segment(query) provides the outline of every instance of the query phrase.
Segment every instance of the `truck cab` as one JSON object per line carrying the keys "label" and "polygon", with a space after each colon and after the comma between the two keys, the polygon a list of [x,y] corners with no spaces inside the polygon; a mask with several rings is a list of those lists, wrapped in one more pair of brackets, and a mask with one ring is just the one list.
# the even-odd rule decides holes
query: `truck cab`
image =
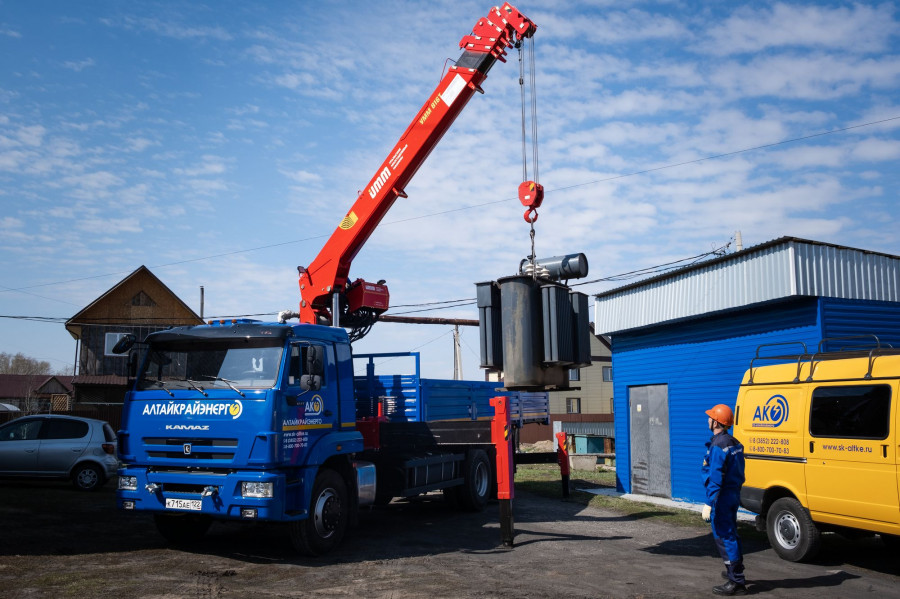
{"label": "truck cab", "polygon": [[319,469],[328,463],[346,488],[356,489],[356,479],[349,456],[362,449],[362,435],[356,430],[351,353],[345,330],[318,326],[232,321],[201,326],[176,328],[148,335],[143,362],[132,391],[126,396],[119,450],[122,463],[117,503],[124,509],[154,512],[160,531],[170,540],[183,541],[203,535],[212,518],[296,522],[309,517],[309,502]]}
{"label": "truck cab", "polygon": [[[516,426],[532,422],[549,423],[549,406],[546,393],[510,393],[497,390],[497,383],[421,379],[416,354],[353,355],[345,329],[309,324],[284,324],[237,320],[170,329],[150,334],[142,346],[142,358],[133,389],[125,397],[119,444],[120,471],[116,505],[123,509],[153,513],[159,531],[172,543],[186,543],[202,537],[213,520],[285,522],[296,550],[315,556],[336,548],[360,506],[442,490],[468,510],[483,510],[494,488],[491,397],[509,394]],[[416,366],[412,374],[376,374],[374,361],[387,362],[400,355],[414,358]],[[354,377],[354,357],[362,362],[365,373]]]}

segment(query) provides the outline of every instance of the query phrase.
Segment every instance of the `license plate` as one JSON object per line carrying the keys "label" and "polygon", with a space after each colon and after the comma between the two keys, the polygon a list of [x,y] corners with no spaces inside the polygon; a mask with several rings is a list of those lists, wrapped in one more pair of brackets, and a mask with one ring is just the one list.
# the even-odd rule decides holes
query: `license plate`
{"label": "license plate", "polygon": [[165,504],[166,509],[200,511],[202,508],[201,500],[191,500],[172,498],[167,498]]}

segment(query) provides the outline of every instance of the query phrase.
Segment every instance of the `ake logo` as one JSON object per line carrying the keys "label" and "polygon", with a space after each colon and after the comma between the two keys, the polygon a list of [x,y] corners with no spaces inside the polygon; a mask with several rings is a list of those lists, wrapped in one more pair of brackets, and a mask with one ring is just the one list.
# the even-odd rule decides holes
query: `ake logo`
{"label": "ake logo", "polygon": [[321,396],[315,395],[313,398],[305,403],[305,416],[317,416],[322,414],[324,408],[324,404]]}
{"label": "ake logo", "polygon": [[752,419],[752,427],[757,428],[776,428],[783,424],[788,418],[789,414],[789,405],[787,399],[782,395],[774,395],[767,400],[765,404],[761,406],[757,406]]}

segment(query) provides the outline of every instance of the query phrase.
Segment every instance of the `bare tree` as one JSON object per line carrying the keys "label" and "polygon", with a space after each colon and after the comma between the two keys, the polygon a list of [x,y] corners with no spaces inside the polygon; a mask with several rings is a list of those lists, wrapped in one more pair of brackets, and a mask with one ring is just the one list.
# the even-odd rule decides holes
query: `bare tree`
{"label": "bare tree", "polygon": [[5,352],[0,352],[0,374],[18,374],[31,375],[52,374],[52,369],[49,362],[43,361],[28,357],[21,353],[12,354]]}

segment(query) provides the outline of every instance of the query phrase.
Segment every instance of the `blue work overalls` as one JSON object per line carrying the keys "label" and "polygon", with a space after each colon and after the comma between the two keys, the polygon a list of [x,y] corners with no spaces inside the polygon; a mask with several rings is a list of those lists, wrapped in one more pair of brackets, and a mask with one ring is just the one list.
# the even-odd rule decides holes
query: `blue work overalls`
{"label": "blue work overalls", "polygon": [[710,442],[706,443],[707,451],[702,468],[702,480],[706,490],[707,504],[711,506],[711,528],[716,545],[724,561],[729,579],[736,584],[745,585],[742,547],[740,539],[737,534],[737,512],[740,501],[740,491],[745,479],[743,446],[727,432],[722,432],[713,436]]}

